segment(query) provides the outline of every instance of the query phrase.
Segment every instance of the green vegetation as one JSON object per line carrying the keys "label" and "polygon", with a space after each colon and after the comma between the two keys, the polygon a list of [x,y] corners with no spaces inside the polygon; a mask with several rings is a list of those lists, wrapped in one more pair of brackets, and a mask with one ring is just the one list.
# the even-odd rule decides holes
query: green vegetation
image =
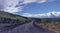
{"label": "green vegetation", "polygon": [[9,13],[0,11],[0,18],[7,18],[17,20],[19,20],[23,22],[26,22],[30,20],[30,18],[25,17],[17,15],[16,15]]}
{"label": "green vegetation", "polygon": [[2,28],[8,26],[19,24],[27,23],[31,21],[31,18],[24,17],[22,16],[16,15],[9,13],[1,11],[0,12],[0,28]]}

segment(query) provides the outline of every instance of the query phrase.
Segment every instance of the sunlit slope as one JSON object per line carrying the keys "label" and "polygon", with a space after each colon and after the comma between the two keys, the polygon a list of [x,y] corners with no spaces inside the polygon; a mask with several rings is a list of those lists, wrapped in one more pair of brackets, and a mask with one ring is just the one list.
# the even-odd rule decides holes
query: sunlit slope
{"label": "sunlit slope", "polygon": [[27,18],[22,16],[16,15],[9,13],[0,11],[0,18],[8,18],[17,20],[17,19],[23,22],[30,20],[30,18]]}
{"label": "sunlit slope", "polygon": [[0,11],[0,28],[3,28],[7,26],[16,25],[26,23],[30,21],[32,19],[30,18],[29,18],[17,15],[6,12]]}

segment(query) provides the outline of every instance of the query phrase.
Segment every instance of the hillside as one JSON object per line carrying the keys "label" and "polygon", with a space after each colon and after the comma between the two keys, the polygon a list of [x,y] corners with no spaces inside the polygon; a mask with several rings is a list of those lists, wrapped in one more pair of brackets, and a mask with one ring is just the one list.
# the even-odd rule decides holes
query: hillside
{"label": "hillside", "polygon": [[25,17],[21,16],[12,14],[7,12],[0,11],[0,29],[8,26],[20,24],[26,23],[30,21],[32,19]]}
{"label": "hillside", "polygon": [[0,18],[8,18],[12,19],[17,20],[17,19],[23,22],[26,22],[23,20],[27,20],[28,19],[29,21],[29,18],[17,15],[16,15],[9,13],[1,11],[0,12]]}

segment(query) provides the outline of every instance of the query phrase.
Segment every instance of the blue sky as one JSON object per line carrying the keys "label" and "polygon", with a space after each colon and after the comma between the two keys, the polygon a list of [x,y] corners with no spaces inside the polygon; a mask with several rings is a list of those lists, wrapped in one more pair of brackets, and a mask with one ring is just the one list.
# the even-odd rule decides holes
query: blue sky
{"label": "blue sky", "polygon": [[45,13],[55,11],[60,11],[60,1],[56,0],[58,1],[50,2],[42,3],[40,4],[36,3],[32,3],[25,6],[22,12],[23,13],[35,13],[33,14]]}
{"label": "blue sky", "polygon": [[[13,0],[11,1],[11,0],[0,0],[0,10],[4,10],[5,12],[14,13],[14,14],[18,14],[18,15],[27,15],[28,16],[27,14],[31,15],[29,14],[38,15],[39,14],[49,13],[49,12],[52,12],[53,13],[53,12],[60,12],[60,0]],[[3,6],[3,5],[5,5]],[[4,2],[3,1],[4,1]],[[3,3],[2,2],[3,2]]]}

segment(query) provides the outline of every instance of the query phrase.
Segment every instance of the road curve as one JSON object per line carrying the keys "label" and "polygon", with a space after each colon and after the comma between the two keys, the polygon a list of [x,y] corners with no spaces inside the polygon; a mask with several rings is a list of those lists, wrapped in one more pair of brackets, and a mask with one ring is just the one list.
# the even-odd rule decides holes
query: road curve
{"label": "road curve", "polygon": [[32,22],[21,25],[17,27],[10,30],[3,31],[1,32],[0,30],[0,33],[56,33],[53,31],[51,31],[47,29],[43,29],[42,27],[38,27],[32,23],[34,23],[32,20]]}

